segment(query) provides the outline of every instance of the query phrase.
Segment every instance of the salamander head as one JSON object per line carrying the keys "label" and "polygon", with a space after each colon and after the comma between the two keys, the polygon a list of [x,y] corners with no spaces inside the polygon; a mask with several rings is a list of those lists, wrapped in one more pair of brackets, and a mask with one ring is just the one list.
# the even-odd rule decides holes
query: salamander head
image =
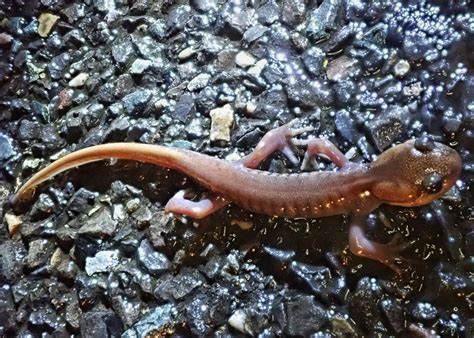
{"label": "salamander head", "polygon": [[428,136],[423,136],[415,140],[410,140],[386,150],[372,163],[371,168],[376,178],[372,191],[374,195],[384,203],[403,206],[417,206],[427,204],[437,199],[452,187],[461,173],[462,163],[459,154],[453,149],[443,144],[435,142]]}

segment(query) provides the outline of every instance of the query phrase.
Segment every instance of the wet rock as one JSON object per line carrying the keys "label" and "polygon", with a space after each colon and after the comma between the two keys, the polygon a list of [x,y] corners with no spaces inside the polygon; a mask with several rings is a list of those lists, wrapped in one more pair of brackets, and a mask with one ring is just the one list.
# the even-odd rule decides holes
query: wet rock
{"label": "wet rock", "polygon": [[68,66],[71,61],[71,56],[68,52],[64,52],[64,53],[58,55],[52,58],[51,61],[47,66],[51,77],[56,80],[62,77],[62,73],[67,66]]}
{"label": "wet rock", "polygon": [[142,58],[137,58],[132,64],[130,68],[130,74],[139,75],[141,75],[151,67],[153,63],[149,60],[141,59]]}
{"label": "wet rock", "polygon": [[319,82],[300,81],[286,86],[286,91],[290,102],[303,108],[314,108],[323,106],[328,105],[332,103],[333,99],[332,93],[329,88],[323,84]]}
{"label": "wet rock", "polygon": [[327,267],[323,267],[313,266],[294,261],[290,265],[289,270],[291,274],[304,284],[320,299],[327,304],[333,298],[342,301],[346,295],[347,289],[346,283],[344,278],[338,278],[333,276]]}
{"label": "wet rock", "polygon": [[319,40],[328,36],[328,30],[335,28],[335,20],[341,4],[341,0],[324,0],[319,7],[312,10],[310,14],[306,23],[306,36],[316,43]]}
{"label": "wet rock", "polygon": [[49,240],[45,239],[38,239],[30,242],[29,247],[28,254],[25,258],[26,266],[29,269],[34,269],[44,265],[49,261],[49,259],[53,252],[54,248],[54,243]]}
{"label": "wet rock", "polygon": [[109,250],[97,252],[94,257],[87,257],[86,260],[85,269],[86,273],[90,276],[96,273],[102,273],[100,272],[108,273],[114,271],[120,262],[120,254],[118,250]]}
{"label": "wet rock", "polygon": [[242,4],[235,2],[231,1],[224,5],[220,12],[217,25],[219,33],[233,40],[237,40],[241,38],[248,26],[249,26],[254,15],[254,9],[246,9]]}
{"label": "wet rock", "polygon": [[143,311],[145,310],[142,302],[138,299],[131,298],[123,295],[117,295],[112,298],[112,307],[114,311],[119,317],[121,321],[125,327],[129,327],[139,319]]}
{"label": "wet rock", "polygon": [[258,19],[259,22],[265,25],[270,25],[279,19],[280,12],[280,8],[275,0],[268,0],[270,1],[266,1],[263,5],[259,7],[257,11]]}
{"label": "wet rock", "polygon": [[21,275],[23,267],[25,263],[24,259],[27,253],[25,249],[21,243],[15,242],[11,240],[4,240],[0,245],[0,281],[5,281],[14,283]]}
{"label": "wet rock", "polygon": [[13,151],[12,140],[6,135],[2,133],[0,133],[0,161],[2,161],[6,160],[12,156],[13,155]]}
{"label": "wet rock", "polygon": [[67,207],[68,210],[77,214],[83,214],[87,212],[93,205],[96,198],[98,197],[98,193],[93,192],[88,190],[84,188],[80,188],[79,190],[74,193],[74,194],[69,200]]}
{"label": "wet rock", "polygon": [[152,93],[151,90],[145,89],[141,89],[133,92],[125,96],[122,100],[123,107],[126,113],[133,116],[137,116],[141,115],[143,111],[152,97]]}
{"label": "wet rock", "polygon": [[161,277],[154,292],[155,297],[159,299],[172,302],[181,300],[191,294],[195,289],[199,288],[206,283],[204,278],[197,270],[185,268],[183,268],[177,276],[168,275]]}
{"label": "wet rock", "polygon": [[351,76],[356,70],[355,66],[357,62],[356,60],[344,55],[340,57],[331,61],[328,65],[326,72],[328,79],[336,82],[341,80],[345,80]]}
{"label": "wet rock", "polygon": [[350,295],[349,302],[349,308],[351,316],[359,326],[361,326],[365,331],[370,332],[379,329],[383,331],[386,330],[381,323],[382,323],[381,312],[380,308],[378,307],[378,303],[382,295],[382,288],[376,280],[365,277],[358,282],[357,287],[354,293]]}
{"label": "wet rock", "polygon": [[248,45],[262,37],[268,30],[268,28],[262,25],[258,24],[254,25],[253,25],[248,29],[247,29],[243,36],[243,41],[244,41],[246,45]]}
{"label": "wet rock", "polygon": [[301,23],[304,19],[306,8],[305,1],[301,0],[283,0],[281,8],[282,8],[282,21],[290,26],[295,26]]}
{"label": "wet rock", "polygon": [[405,330],[406,320],[406,315],[403,307],[395,301],[388,299],[383,299],[380,303],[381,310],[391,327],[398,335]]}
{"label": "wet rock", "polygon": [[33,206],[32,208],[31,215],[34,220],[44,219],[46,217],[53,212],[55,204],[51,197],[49,195],[45,194],[40,194],[37,200]]}
{"label": "wet rock", "polygon": [[22,141],[34,140],[35,139],[39,138],[41,130],[41,125],[36,122],[30,121],[26,119],[22,120],[18,130],[18,139]]}
{"label": "wet rock", "polygon": [[407,107],[393,106],[389,106],[386,110],[367,125],[369,132],[374,143],[380,152],[384,150],[394,142],[398,140],[402,141],[406,132],[406,127],[409,121],[409,112]]}
{"label": "wet rock", "polygon": [[33,327],[43,328],[46,327],[51,330],[55,330],[65,328],[65,323],[62,318],[55,313],[52,309],[46,308],[36,310],[30,313],[28,320],[29,324]]}
{"label": "wet rock", "polygon": [[128,94],[132,91],[135,86],[135,84],[131,75],[129,74],[123,74],[118,77],[116,81],[114,81],[115,88],[111,89],[113,90],[113,95],[117,98],[121,98]]}
{"label": "wet rock", "polygon": [[222,107],[214,109],[210,111],[211,122],[211,126],[210,137],[211,141],[222,141],[229,142],[230,140],[231,127],[232,127],[234,120],[234,111],[231,106],[228,104]]}
{"label": "wet rock", "polygon": [[230,296],[229,291],[226,287],[219,285],[214,285],[207,293],[195,298],[186,306],[185,313],[186,319],[190,326],[192,332],[197,335],[203,336],[211,333],[219,326],[223,325],[225,322],[230,309]]}
{"label": "wet rock", "polygon": [[195,77],[188,83],[187,88],[190,91],[196,91],[200,90],[204,88],[208,85],[210,78],[211,80],[211,75],[206,73],[201,73],[203,74],[200,74]]}
{"label": "wet rock", "polygon": [[114,233],[117,225],[117,221],[113,219],[110,212],[108,208],[102,207],[92,215],[85,220],[78,233],[81,235],[85,235],[95,237],[99,237],[106,238],[112,236]]}
{"label": "wet rock", "polygon": [[194,100],[192,95],[190,94],[182,94],[175,106],[174,107],[174,112],[173,117],[174,117],[183,122],[187,120],[194,108]]}
{"label": "wet rock", "polygon": [[43,13],[39,16],[38,21],[39,25],[38,26],[38,34],[43,38],[48,36],[56,23],[60,18],[59,16],[48,13]]}
{"label": "wet rock", "polygon": [[95,310],[97,311],[86,312],[82,317],[80,323],[80,328],[81,336],[86,337],[99,337],[120,336],[123,331],[123,325],[119,318],[110,310]]}
{"label": "wet rock", "polygon": [[355,98],[356,92],[356,86],[354,81],[350,80],[342,80],[335,83],[333,87],[336,99],[335,102],[339,107],[347,107],[347,105],[353,102]]}
{"label": "wet rock", "polygon": [[78,266],[69,258],[70,257],[61,251],[58,247],[51,257],[50,261],[50,265],[53,270],[57,273],[59,277],[69,281],[73,281],[75,277],[79,270]]}
{"label": "wet rock", "polygon": [[326,324],[328,320],[327,314],[323,307],[316,302],[313,296],[299,295],[295,295],[290,297],[286,297],[282,304],[276,309],[276,320],[283,329],[286,334],[294,336],[305,336],[316,332]]}
{"label": "wet rock", "polygon": [[169,34],[173,34],[183,29],[187,22],[190,16],[191,12],[191,8],[187,5],[180,5],[172,9],[168,16],[166,20],[166,28]]}
{"label": "wet rock", "polygon": [[114,58],[115,62],[119,64],[120,65],[126,65],[131,59],[134,54],[134,49],[133,45],[131,41],[127,40],[127,41],[113,45],[112,50],[112,57]]}
{"label": "wet rock", "polygon": [[143,316],[142,318],[126,331],[122,335],[123,338],[135,338],[144,337],[149,335],[153,332],[161,332],[163,328],[170,327],[174,325],[175,320],[175,316],[176,310],[174,306],[170,304],[164,304],[156,307],[148,313]]}
{"label": "wet rock", "polygon": [[439,264],[438,264],[428,277],[426,285],[427,285],[427,294],[433,299],[448,299],[457,295],[462,294],[468,290],[471,283],[468,278],[462,270],[448,263],[444,262]]}
{"label": "wet rock", "polygon": [[168,270],[171,265],[167,257],[163,254],[154,250],[152,246],[150,245],[149,241],[145,239],[146,240],[142,240],[138,249],[138,260],[148,272],[154,275],[158,275]]}
{"label": "wet rock", "polygon": [[6,332],[14,329],[16,324],[16,315],[15,306],[12,295],[11,288],[7,285],[5,285],[0,288],[0,322],[3,324],[0,324],[0,334],[6,336]]}
{"label": "wet rock", "polygon": [[307,70],[312,76],[317,77],[320,75],[323,67],[323,63],[326,57],[324,51],[318,47],[314,46],[305,51],[302,56],[303,63]]}

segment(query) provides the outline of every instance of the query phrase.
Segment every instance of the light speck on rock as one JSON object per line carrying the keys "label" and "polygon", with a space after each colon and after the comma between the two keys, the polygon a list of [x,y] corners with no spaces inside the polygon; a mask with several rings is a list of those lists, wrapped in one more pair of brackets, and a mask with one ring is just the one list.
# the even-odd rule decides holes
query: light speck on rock
{"label": "light speck on rock", "polygon": [[42,37],[47,37],[50,33],[52,29],[60,17],[59,16],[48,13],[43,13],[39,16],[38,21],[39,22],[38,29],[38,34]]}
{"label": "light speck on rock", "polygon": [[236,54],[235,59],[236,64],[241,67],[244,68],[246,68],[255,64],[256,60],[251,54],[245,51],[240,51],[240,52]]}
{"label": "light speck on rock", "polygon": [[195,77],[188,83],[187,88],[190,91],[196,91],[202,89],[207,86],[211,77],[211,75],[207,73],[204,73],[200,74]]}
{"label": "light speck on rock", "polygon": [[212,120],[211,125],[210,137],[211,141],[230,141],[231,128],[234,121],[234,111],[229,103],[225,105],[225,106],[211,110],[210,115]]}
{"label": "light speck on rock", "polygon": [[101,251],[97,253],[94,257],[87,257],[86,260],[85,269],[86,273],[90,276],[96,273],[105,272],[109,272],[115,268],[119,263],[119,250],[108,250],[106,251]]}
{"label": "light speck on rock", "polygon": [[68,85],[71,87],[81,87],[85,84],[89,77],[89,74],[85,73],[81,73],[79,74],[69,81]]}
{"label": "light speck on rock", "polygon": [[196,51],[193,47],[189,47],[184,49],[178,54],[178,59],[181,61],[183,61],[187,59],[196,53]]}
{"label": "light speck on rock", "polygon": [[405,76],[409,71],[410,69],[410,65],[408,61],[404,60],[401,60],[397,62],[394,67],[394,72],[396,76],[401,77]]}
{"label": "light speck on rock", "polygon": [[228,324],[235,329],[242,333],[252,335],[254,334],[246,323],[248,319],[247,315],[244,310],[238,309],[240,310],[235,311],[228,320]]}

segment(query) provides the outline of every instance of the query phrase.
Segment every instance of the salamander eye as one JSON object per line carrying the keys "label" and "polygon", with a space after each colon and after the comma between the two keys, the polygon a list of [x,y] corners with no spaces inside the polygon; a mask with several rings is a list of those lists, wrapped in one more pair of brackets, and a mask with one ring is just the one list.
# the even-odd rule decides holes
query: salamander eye
{"label": "salamander eye", "polygon": [[426,153],[431,151],[435,148],[435,144],[433,139],[432,137],[427,135],[424,135],[416,139],[414,145],[416,149],[423,153]]}
{"label": "salamander eye", "polygon": [[433,173],[424,178],[422,182],[422,186],[425,191],[432,194],[438,193],[442,189],[443,185],[443,181],[442,176],[436,173]]}

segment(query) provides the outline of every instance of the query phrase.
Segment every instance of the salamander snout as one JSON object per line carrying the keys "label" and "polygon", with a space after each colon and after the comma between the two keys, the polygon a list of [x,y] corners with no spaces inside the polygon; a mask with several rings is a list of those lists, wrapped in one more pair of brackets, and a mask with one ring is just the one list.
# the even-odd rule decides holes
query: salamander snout
{"label": "salamander snout", "polygon": [[410,140],[393,147],[382,153],[372,166],[374,173],[378,179],[374,185],[373,192],[379,199],[386,203],[404,206],[415,206],[427,204],[443,195],[453,186],[461,173],[462,163],[459,155],[452,147],[436,142],[430,136],[423,136],[415,140]]}

